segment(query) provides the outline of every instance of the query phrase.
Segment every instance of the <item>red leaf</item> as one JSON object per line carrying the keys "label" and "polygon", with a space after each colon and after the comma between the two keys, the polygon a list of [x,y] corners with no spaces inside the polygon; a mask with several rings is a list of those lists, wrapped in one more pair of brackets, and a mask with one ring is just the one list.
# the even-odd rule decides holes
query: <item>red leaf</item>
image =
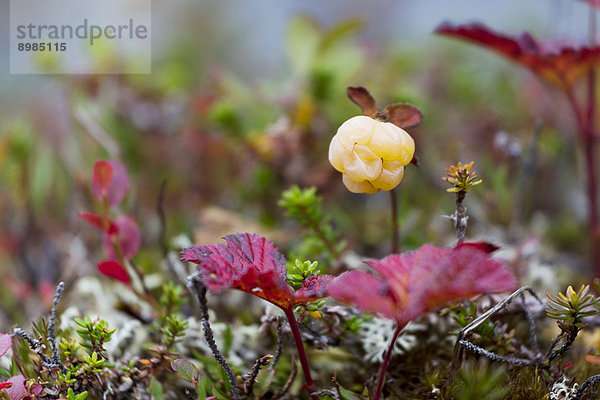
{"label": "red leaf", "polygon": [[98,201],[102,201],[107,196],[108,192],[108,188],[112,180],[113,176],[113,170],[111,166],[108,161],[102,160],[98,161],[94,164],[92,186],[92,190],[94,195]]}
{"label": "red leaf", "polygon": [[130,216],[126,216],[122,215],[117,217],[114,221],[114,223],[117,227],[118,232],[112,235],[105,233],[103,235],[103,245],[108,258],[111,260],[118,260],[117,256],[115,253],[112,241],[113,241],[119,246],[124,257],[127,259],[133,258],[139,249],[141,242],[141,236],[136,221]]}
{"label": "red leaf", "polygon": [[286,308],[293,304],[293,293],[291,287],[287,284],[286,275],[285,259],[271,242],[266,239],[255,234],[239,233],[225,237],[227,245],[222,244],[190,247],[182,252],[182,260],[196,263],[204,285],[213,292],[218,292],[229,288],[238,289],[252,294],[268,301],[282,308]]}
{"label": "red leaf", "polygon": [[11,336],[4,333],[0,333],[0,357],[1,357],[6,354],[7,351],[11,348],[12,344],[12,338]]}
{"label": "red leaf", "polygon": [[406,104],[393,104],[385,108],[383,112],[386,117],[388,121],[403,129],[413,127],[418,125],[422,122],[423,118],[422,114],[416,107]]}
{"label": "red leaf", "polygon": [[12,344],[12,339],[11,335],[7,334],[0,334],[0,356],[2,356],[11,348]]}
{"label": "red leaf", "polygon": [[334,276],[330,275],[313,275],[306,278],[301,286],[296,291],[294,294],[295,303],[305,303],[314,301],[328,296],[328,291],[330,284],[334,281]]}
{"label": "red leaf", "polygon": [[124,167],[120,162],[113,160],[100,160],[95,163],[94,168],[94,173],[92,183],[92,190],[94,195],[98,201],[102,201],[106,198],[110,205],[115,205],[120,203],[124,198],[129,187],[129,179],[126,171]]}
{"label": "red leaf", "polygon": [[109,219],[105,217],[94,214],[89,213],[79,212],[78,216],[82,218],[102,231],[110,235],[117,234],[119,230],[116,224]]}
{"label": "red leaf", "polygon": [[3,382],[1,383],[0,384],[0,390],[10,388],[12,385],[12,383],[8,382]]}
{"label": "red leaf", "polygon": [[535,40],[527,31],[518,37],[512,37],[496,33],[484,25],[476,23],[465,25],[453,25],[446,22],[436,29],[436,33],[468,40],[494,51],[527,67],[538,75],[565,90],[571,88],[576,81],[584,75],[600,61],[600,47],[578,47],[562,45],[557,46],[556,43],[541,43]]}
{"label": "red leaf", "polygon": [[329,295],[343,302],[352,303],[361,310],[367,312],[374,312],[391,319],[397,318],[397,306],[389,287],[387,283],[372,274],[362,271],[346,272],[335,279],[329,289]]}
{"label": "red leaf", "polygon": [[437,248],[431,245],[425,245],[415,251],[392,255],[380,260],[367,260],[367,262],[380,276],[376,276],[360,271],[352,271],[341,276],[333,282],[329,290],[330,295],[343,301],[354,303],[360,310],[375,312],[404,324],[431,310],[449,302],[483,293],[502,292],[515,288],[517,283],[513,273],[497,261],[490,258],[488,252],[476,246],[466,244],[452,248]]}
{"label": "red leaf", "polygon": [[356,104],[360,107],[364,114],[372,117],[376,115],[378,111],[375,100],[365,87],[347,87],[347,93],[348,97]]}
{"label": "red leaf", "polygon": [[8,379],[6,383],[10,383],[11,387],[5,389],[6,393],[11,400],[20,400],[29,394],[25,385],[25,379],[23,375],[18,375],[12,377]]}
{"label": "red leaf", "polygon": [[99,263],[97,267],[100,272],[104,275],[119,281],[126,284],[130,284],[131,280],[127,271],[124,266],[117,262],[110,260]]}

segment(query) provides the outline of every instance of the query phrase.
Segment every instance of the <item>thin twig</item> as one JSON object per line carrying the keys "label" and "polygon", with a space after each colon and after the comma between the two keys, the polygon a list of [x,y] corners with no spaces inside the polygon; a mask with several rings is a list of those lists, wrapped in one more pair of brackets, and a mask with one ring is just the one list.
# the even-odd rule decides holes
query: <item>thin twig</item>
{"label": "thin twig", "polygon": [[507,363],[512,365],[529,366],[538,364],[534,361],[525,359],[516,358],[501,356],[486,350],[466,340],[460,340],[459,342],[461,346],[465,348],[466,350],[479,355],[484,356],[493,361]]}
{"label": "thin twig", "polygon": [[453,216],[453,220],[457,235],[458,243],[463,242],[467,226],[468,218],[466,212],[466,208],[463,203],[466,195],[466,191],[460,191],[455,194],[456,211]]}
{"label": "thin twig", "polygon": [[55,295],[53,302],[53,306],[51,310],[51,314],[48,326],[48,340],[50,343],[52,350],[52,361],[53,363],[61,366],[66,369],[62,364],[58,352],[58,348],[56,344],[55,329],[56,320],[57,314],[57,306],[64,288],[64,282],[60,282],[57,287]]}
{"label": "thin twig", "polygon": [[336,400],[340,400],[340,397],[336,391],[332,389],[325,389],[317,392],[313,392],[312,395],[317,396],[322,396],[326,395],[331,397]]}
{"label": "thin twig", "polygon": [[534,351],[536,352],[536,356],[540,354],[540,351],[537,336],[536,330],[535,321],[526,303],[524,294],[522,292],[520,295],[522,306],[526,316],[529,326],[529,334]]}
{"label": "thin twig", "polygon": [[600,383],[600,375],[594,375],[586,380],[579,388],[575,394],[569,399],[574,400],[580,400],[584,395],[590,386]]}
{"label": "thin twig", "polygon": [[273,370],[278,362],[283,350],[283,320],[279,315],[277,318],[277,328],[276,326],[277,334],[277,346],[276,351],[273,357],[273,360],[269,368]]}
{"label": "thin twig", "polygon": [[21,328],[15,328],[13,331],[12,336],[18,336],[26,340],[31,350],[35,351],[41,357],[41,365],[51,370],[59,367],[64,373],[68,369],[62,364],[58,352],[58,348],[56,344],[55,329],[57,314],[57,306],[64,288],[64,282],[60,282],[57,287],[53,302],[53,306],[51,310],[51,314],[47,329],[48,333],[47,339],[51,346],[52,354],[49,358],[43,351],[43,346],[41,342],[31,336]]}
{"label": "thin twig", "polygon": [[564,337],[566,334],[566,338],[562,345],[557,349],[553,351],[550,350],[559,342],[555,341],[553,343],[553,347],[551,347],[547,354],[544,358],[544,364],[550,363],[556,358],[560,356],[566,352],[571,346],[577,336],[579,331],[579,327],[573,326],[571,330],[567,331],[563,331],[558,337]]}
{"label": "thin twig", "polygon": [[207,289],[202,283],[197,276],[193,275],[189,279],[188,286],[189,290],[197,295],[200,307],[202,325],[205,338],[216,360],[226,372],[228,376],[232,392],[232,398],[235,400],[240,400],[239,388],[238,390],[236,375],[227,362],[225,358],[219,350],[216,344],[212,330],[210,326],[206,296]]}
{"label": "thin twig", "polygon": [[292,355],[291,366],[292,368],[289,376],[286,382],[283,387],[278,390],[271,398],[271,400],[277,400],[287,393],[287,392],[291,386],[297,375],[298,371],[297,363],[296,362],[295,357],[296,356]]}
{"label": "thin twig", "polygon": [[462,342],[467,336],[470,333],[492,316],[498,313],[510,303],[518,296],[525,292],[527,292],[533,296],[539,303],[544,304],[535,293],[532,288],[528,286],[525,286],[520,288],[503,300],[475,319],[462,329],[458,333],[454,351],[454,358],[453,362],[456,366],[460,364],[462,353]]}
{"label": "thin twig", "polygon": [[274,356],[268,354],[258,359],[257,359],[251,370],[245,376],[243,385],[244,389],[244,392],[247,396],[253,392],[253,387],[257,377],[261,369],[270,363]]}

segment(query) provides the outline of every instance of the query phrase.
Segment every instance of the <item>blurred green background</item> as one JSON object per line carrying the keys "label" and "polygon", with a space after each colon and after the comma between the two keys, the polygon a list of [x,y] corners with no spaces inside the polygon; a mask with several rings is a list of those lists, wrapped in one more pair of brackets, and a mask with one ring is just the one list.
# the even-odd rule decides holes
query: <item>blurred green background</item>
{"label": "blurred green background", "polygon": [[[515,246],[528,237],[538,238],[548,247],[547,257],[565,258],[568,265],[585,270],[585,203],[580,158],[574,146],[574,123],[563,99],[529,73],[482,49],[431,34],[442,21],[463,22],[478,20],[502,31],[516,33],[529,29],[539,37],[586,40],[587,5],[575,0],[479,2],[475,1],[275,1],[153,1],[153,62],[151,75],[8,75],[8,0],[0,1],[0,19],[2,28],[0,89],[0,332],[47,309],[57,282],[95,273],[102,251],[97,235],[77,218],[77,211],[94,211],[90,185],[93,163],[99,159],[120,159],[127,167],[133,184],[123,211],[135,216],[142,231],[143,247],[137,261],[146,272],[158,270],[160,225],[156,207],[161,185],[164,181],[168,238],[183,233],[199,241],[218,240],[223,227],[265,229],[283,249],[293,247],[300,233],[276,205],[282,191],[293,185],[317,187],[325,208],[353,251],[363,256],[381,256],[390,251],[388,194],[356,195],[345,191],[339,174],[328,164],[326,148],[340,123],[361,112],[345,95],[346,86],[366,86],[381,105],[407,101],[423,111],[425,122],[409,132],[416,139],[420,168],[409,167],[399,188],[402,247],[409,250],[429,241],[441,245],[453,243],[453,227],[440,216],[454,212],[454,202],[441,179],[450,163],[474,161],[484,183],[466,198],[470,221],[468,236]],[[98,54],[99,62],[118,62],[113,54]]]}

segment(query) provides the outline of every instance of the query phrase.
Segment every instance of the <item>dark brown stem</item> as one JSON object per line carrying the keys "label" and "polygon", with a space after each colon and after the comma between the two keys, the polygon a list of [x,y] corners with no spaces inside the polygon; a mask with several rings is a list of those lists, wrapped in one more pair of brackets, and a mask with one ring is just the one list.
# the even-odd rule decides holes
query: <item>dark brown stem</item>
{"label": "dark brown stem", "polygon": [[304,346],[302,339],[301,333],[294,314],[292,306],[288,306],[290,307],[283,309],[285,315],[288,320],[297,349],[300,361],[305,377],[305,388],[313,400],[318,400],[317,396],[311,394],[316,391],[315,384],[312,378]]}
{"label": "dark brown stem", "polygon": [[406,325],[407,324],[398,324],[397,328],[392,337],[385,354],[383,362],[380,369],[379,374],[377,385],[374,395],[373,400],[379,400],[381,396],[382,391],[386,373],[393,351],[396,341],[399,335]]}
{"label": "dark brown stem", "polygon": [[396,192],[396,187],[390,191],[391,209],[392,234],[392,253],[395,254],[400,252],[399,235],[398,212],[398,208]]}

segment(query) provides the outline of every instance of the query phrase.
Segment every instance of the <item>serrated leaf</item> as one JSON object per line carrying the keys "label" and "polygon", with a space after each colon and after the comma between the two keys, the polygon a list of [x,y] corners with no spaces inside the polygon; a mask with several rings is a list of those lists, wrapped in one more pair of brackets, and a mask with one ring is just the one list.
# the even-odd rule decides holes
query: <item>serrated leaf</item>
{"label": "serrated leaf", "polygon": [[333,282],[329,288],[329,293],[332,297],[354,304],[364,311],[376,312],[385,317],[397,320],[400,324],[404,324],[427,312],[448,302],[470,297],[482,293],[491,293],[511,290],[518,286],[514,274],[500,262],[492,259],[488,253],[474,246],[457,246],[453,248],[438,248],[428,244],[415,251],[392,255],[380,260],[369,260],[365,261],[379,274],[375,275],[362,271],[353,271],[344,273]]}
{"label": "serrated leaf", "polygon": [[577,47],[565,46],[558,43],[542,43],[536,40],[530,33],[526,32],[516,36],[511,36],[498,33],[484,25],[477,23],[462,25],[453,25],[449,23],[444,23],[436,29],[436,33],[470,41],[496,52],[528,68],[541,77],[566,90],[570,88],[591,69],[600,63],[600,47]]}

